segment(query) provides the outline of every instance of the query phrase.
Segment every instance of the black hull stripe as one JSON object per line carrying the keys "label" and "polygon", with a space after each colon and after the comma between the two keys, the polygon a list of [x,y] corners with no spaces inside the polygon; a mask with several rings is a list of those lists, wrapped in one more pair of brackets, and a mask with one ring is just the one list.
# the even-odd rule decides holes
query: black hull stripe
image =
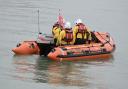
{"label": "black hull stripe", "polygon": [[105,54],[110,54],[112,52],[105,52],[103,53],[92,53],[88,54],[90,53],[86,54],[76,54],[72,55],[74,54],[70,55],[59,55],[56,57],[61,58],[67,58],[76,57],[89,56],[93,56]]}

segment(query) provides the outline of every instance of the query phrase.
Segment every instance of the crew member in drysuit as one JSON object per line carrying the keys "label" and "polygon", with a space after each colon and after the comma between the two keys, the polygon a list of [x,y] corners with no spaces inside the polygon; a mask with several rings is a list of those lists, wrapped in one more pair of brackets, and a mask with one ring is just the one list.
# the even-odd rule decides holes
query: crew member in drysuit
{"label": "crew member in drysuit", "polygon": [[71,24],[70,22],[66,22],[64,26],[64,30],[61,31],[59,37],[58,41],[59,45],[69,45],[74,44],[74,40],[73,33],[72,29]]}
{"label": "crew member in drysuit", "polygon": [[52,32],[54,39],[54,45],[57,46],[58,45],[58,41],[57,43],[59,35],[61,31],[63,28],[57,21],[53,26],[52,31]]}
{"label": "crew member in drysuit", "polygon": [[84,25],[81,19],[77,19],[75,23],[76,24],[73,29],[73,34],[75,38],[75,43],[73,44],[85,44],[90,43],[91,39],[91,31],[86,25],[85,27],[85,23]]}

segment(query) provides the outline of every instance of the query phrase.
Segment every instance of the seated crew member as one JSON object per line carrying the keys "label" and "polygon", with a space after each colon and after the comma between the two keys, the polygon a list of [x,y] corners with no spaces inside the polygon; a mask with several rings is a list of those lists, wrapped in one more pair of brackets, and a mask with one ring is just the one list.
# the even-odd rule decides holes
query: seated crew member
{"label": "seated crew member", "polygon": [[91,39],[91,32],[89,28],[83,24],[82,20],[81,19],[77,19],[75,23],[76,23],[76,24],[73,29],[73,34],[75,38],[75,43],[73,44],[81,44],[90,43]]}
{"label": "seated crew member", "polygon": [[70,22],[66,22],[64,26],[64,30],[61,31],[59,37],[58,41],[59,39],[58,43],[59,41],[59,45],[69,45],[74,44],[74,42],[73,37],[74,39],[73,34],[71,26],[71,23]]}

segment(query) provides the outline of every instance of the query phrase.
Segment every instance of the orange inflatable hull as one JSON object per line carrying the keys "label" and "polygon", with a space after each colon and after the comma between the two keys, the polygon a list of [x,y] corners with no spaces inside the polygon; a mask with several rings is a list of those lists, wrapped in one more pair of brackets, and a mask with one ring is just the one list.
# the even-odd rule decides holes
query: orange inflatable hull
{"label": "orange inflatable hull", "polygon": [[18,44],[17,47],[12,49],[12,50],[15,54],[24,55],[35,54],[39,54],[39,49],[37,44],[36,41],[25,41],[23,42]]}
{"label": "orange inflatable hull", "polygon": [[108,33],[102,33],[96,32],[94,33],[96,37],[99,41],[98,43],[85,44],[81,45],[77,45],[63,46],[57,47],[53,49],[52,50],[48,55],[48,58],[55,61],[66,61],[81,60],[87,60],[96,59],[103,58],[107,58],[111,57],[111,53],[113,52],[115,48],[115,44],[113,40],[109,35]]}

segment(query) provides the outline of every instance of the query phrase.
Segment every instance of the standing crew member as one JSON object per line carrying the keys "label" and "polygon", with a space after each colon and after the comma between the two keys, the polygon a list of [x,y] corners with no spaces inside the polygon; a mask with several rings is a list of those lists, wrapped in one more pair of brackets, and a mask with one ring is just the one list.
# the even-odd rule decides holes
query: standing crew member
{"label": "standing crew member", "polygon": [[73,38],[74,39],[72,30],[71,25],[71,23],[70,22],[66,22],[64,26],[64,30],[61,31],[59,37],[58,41],[59,39],[58,43],[59,41],[59,45],[69,45],[74,44]]}
{"label": "standing crew member", "polygon": [[75,23],[76,24],[74,28],[73,29],[73,34],[75,38],[75,43],[73,44],[81,44],[90,43],[91,39],[91,34],[90,29],[83,24],[81,19],[77,19]]}
{"label": "standing crew member", "polygon": [[62,26],[57,22],[53,25],[52,32],[54,39],[54,45],[57,46],[58,45],[58,41],[57,43],[59,35],[62,29]]}

